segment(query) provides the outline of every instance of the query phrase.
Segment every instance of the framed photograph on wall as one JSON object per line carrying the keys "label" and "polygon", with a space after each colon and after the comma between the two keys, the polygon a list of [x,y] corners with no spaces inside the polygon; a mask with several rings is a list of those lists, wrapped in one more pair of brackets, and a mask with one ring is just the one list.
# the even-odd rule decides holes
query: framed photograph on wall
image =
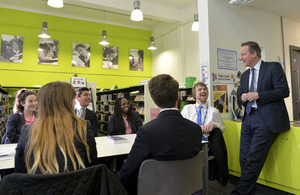
{"label": "framed photograph on wall", "polygon": [[143,71],[144,69],[144,63],[143,61],[144,57],[143,50],[134,49],[130,49],[129,61],[130,69],[131,70]]}
{"label": "framed photograph on wall", "polygon": [[73,42],[73,51],[72,66],[77,67],[90,67],[90,55],[91,57],[90,48],[90,44],[83,43],[79,43]]}
{"label": "framed photograph on wall", "polygon": [[118,69],[118,47],[108,46],[103,46],[103,68],[110,69]]}
{"label": "framed photograph on wall", "polygon": [[23,38],[22,36],[8,35],[2,34],[1,37],[1,52],[0,61],[7,62],[9,62],[22,63],[23,55]]}
{"label": "framed photograph on wall", "polygon": [[54,65],[58,65],[58,40],[40,39],[39,40],[38,57],[38,64],[45,64]]}

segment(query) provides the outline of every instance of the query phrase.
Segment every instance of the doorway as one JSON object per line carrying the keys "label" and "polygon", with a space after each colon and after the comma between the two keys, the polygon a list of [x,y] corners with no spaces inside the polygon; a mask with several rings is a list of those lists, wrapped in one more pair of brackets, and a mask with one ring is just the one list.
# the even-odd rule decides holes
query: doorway
{"label": "doorway", "polygon": [[300,47],[292,46],[290,44],[290,53],[291,71],[292,90],[293,98],[292,96],[293,102],[293,116],[294,116],[293,120],[299,121],[300,119]]}

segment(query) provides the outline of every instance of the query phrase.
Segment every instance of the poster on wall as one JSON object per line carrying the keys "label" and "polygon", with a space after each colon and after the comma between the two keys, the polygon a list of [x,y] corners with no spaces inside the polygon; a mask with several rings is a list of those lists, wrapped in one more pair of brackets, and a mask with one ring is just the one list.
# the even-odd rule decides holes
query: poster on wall
{"label": "poster on wall", "polygon": [[6,35],[2,34],[1,37],[1,52],[0,61],[5,62],[9,62],[22,63],[23,55],[23,38],[22,36]]}
{"label": "poster on wall", "polygon": [[234,74],[218,73],[212,73],[212,82],[230,83],[235,83],[236,81],[235,75]]}
{"label": "poster on wall", "polygon": [[237,51],[230,50],[224,49],[222,49],[218,48],[217,51],[218,67],[219,69],[232,70],[236,70],[238,69],[237,62]]}
{"label": "poster on wall", "polygon": [[58,65],[58,40],[40,39],[39,40],[38,57],[38,64],[39,64]]}
{"label": "poster on wall", "polygon": [[103,46],[103,68],[108,69],[118,69],[118,47],[108,46]]}
{"label": "poster on wall", "polygon": [[222,113],[227,113],[228,111],[228,100],[227,85],[213,85],[213,106],[219,110],[221,114]]}
{"label": "poster on wall", "polygon": [[144,54],[143,50],[134,49],[130,49],[129,61],[130,69],[131,70],[143,71],[144,69]]}
{"label": "poster on wall", "polygon": [[85,77],[71,77],[71,82],[70,82],[73,87],[76,88],[81,87],[85,87],[87,86],[87,82]]}
{"label": "poster on wall", "polygon": [[72,66],[77,67],[90,67],[90,55],[91,57],[90,48],[90,44],[83,43],[79,43],[73,42],[73,53],[72,62]]}

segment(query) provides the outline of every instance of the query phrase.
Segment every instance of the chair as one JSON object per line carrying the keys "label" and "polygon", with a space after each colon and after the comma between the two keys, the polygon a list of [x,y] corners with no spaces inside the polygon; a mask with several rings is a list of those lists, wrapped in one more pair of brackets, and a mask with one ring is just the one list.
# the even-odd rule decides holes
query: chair
{"label": "chair", "polygon": [[0,184],[0,194],[12,195],[14,194],[31,195],[44,194],[67,195],[79,195],[83,194],[88,195],[97,195],[95,194],[106,195],[111,194],[118,195],[122,195],[127,194],[125,190],[120,182],[116,176],[104,165],[97,165],[95,166],[86,168],[75,171],[66,172],[57,174],[36,174],[14,173],[4,177]]}
{"label": "chair", "polygon": [[203,188],[203,160],[204,152],[200,151],[197,155],[189,159],[170,161],[159,161],[151,159],[146,160],[142,163],[139,171],[138,182],[138,195],[190,195],[199,190]]}

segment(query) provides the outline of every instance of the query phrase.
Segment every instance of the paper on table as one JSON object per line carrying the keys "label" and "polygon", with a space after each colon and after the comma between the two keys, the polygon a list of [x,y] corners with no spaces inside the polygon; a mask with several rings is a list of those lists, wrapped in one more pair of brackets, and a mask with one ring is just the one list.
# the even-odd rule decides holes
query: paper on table
{"label": "paper on table", "polygon": [[15,148],[13,147],[3,147],[2,149],[1,147],[0,154],[0,161],[9,160],[9,159],[13,159],[15,155]]}

